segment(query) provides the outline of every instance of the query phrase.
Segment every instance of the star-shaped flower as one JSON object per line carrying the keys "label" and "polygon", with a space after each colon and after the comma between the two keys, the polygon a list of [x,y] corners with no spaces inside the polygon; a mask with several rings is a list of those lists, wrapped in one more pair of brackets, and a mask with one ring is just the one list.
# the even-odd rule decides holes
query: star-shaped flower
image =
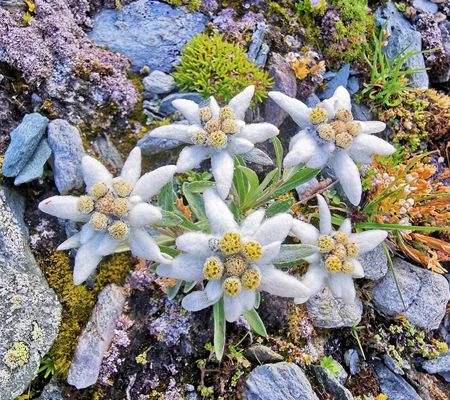
{"label": "star-shaped flower", "polygon": [[352,119],[350,94],[342,85],[336,89],[332,97],[323,101],[313,108],[309,108],[299,100],[291,98],[280,92],[270,92],[269,97],[288,113],[301,129],[290,141],[289,151],[284,160],[285,166],[294,166],[303,163],[308,167],[317,168],[322,168],[327,165],[333,170],[350,202],[357,206],[361,200],[362,188],[360,174],[355,162],[362,163],[371,163],[371,154],[388,155],[395,151],[394,147],[382,139],[370,134],[383,131],[386,127],[385,123],[377,121],[357,121]]}
{"label": "star-shaped flower", "polygon": [[198,311],[214,304],[223,297],[226,320],[230,322],[236,321],[242,313],[255,307],[256,292],[265,291],[282,297],[309,297],[309,290],[297,279],[276,268],[271,262],[279,255],[281,244],[288,234],[292,225],[292,217],[285,213],[266,219],[264,210],[260,209],[248,215],[239,226],[232,213],[214,189],[207,189],[204,194],[205,211],[211,227],[211,233],[189,232],[178,237],[176,241],[177,248],[186,253],[176,256],[171,263],[158,266],[157,273],[162,276],[187,281],[207,281],[203,290],[192,292],[183,299],[183,307],[190,311]]}
{"label": "star-shaped flower", "polygon": [[58,250],[65,250],[79,246],[75,259],[74,274],[74,284],[80,284],[85,281],[96,268],[102,257],[114,253],[119,247],[125,244],[129,246],[133,255],[161,263],[166,263],[172,261],[169,256],[161,252],[157,244],[145,229],[147,225],[152,224],[162,219],[162,215],[159,209],[149,203],[153,195],[157,194],[161,187],[173,178],[176,168],[172,165],[161,167],[140,177],[141,173],[141,152],[139,148],[135,147],[125,162],[119,177],[114,178],[108,170],[97,160],[89,156],[84,156],[82,160],[82,170],[87,194],[79,197],[75,196],[54,196],[44,200],[39,205],[39,209],[56,217],[84,223],[79,233],[68,239],[58,247]]}
{"label": "star-shaped flower", "polygon": [[193,101],[182,99],[173,100],[172,104],[186,119],[189,124],[173,124],[156,128],[149,134],[154,137],[169,139],[176,139],[191,145],[182,149],[177,162],[177,172],[184,172],[198,167],[203,160],[211,158],[211,167],[218,192],[222,198],[226,198],[231,188],[234,170],[234,155],[249,153],[254,147],[255,143],[263,142],[279,133],[278,129],[274,125],[267,123],[246,124],[244,120],[245,112],[249,106],[255,90],[254,86],[249,86],[231,100],[227,106],[220,108],[214,97],[210,97],[209,105],[201,108]]}
{"label": "star-shaped flower", "polygon": [[[360,233],[351,233],[351,219],[345,219],[338,231],[334,231],[331,224],[331,214],[324,198],[318,194],[320,222],[320,230],[316,229],[313,225],[297,220],[293,220],[292,232],[302,243],[317,246],[316,252],[304,259],[310,264],[307,272],[302,279],[303,284],[309,288],[313,295],[320,291],[323,285],[327,284],[335,297],[340,298],[346,303],[352,303],[355,298],[355,291],[353,278],[364,278],[364,269],[358,260],[358,256],[372,250],[386,239],[388,232],[380,230],[372,230]],[[302,296],[294,300],[299,303],[308,300]]]}

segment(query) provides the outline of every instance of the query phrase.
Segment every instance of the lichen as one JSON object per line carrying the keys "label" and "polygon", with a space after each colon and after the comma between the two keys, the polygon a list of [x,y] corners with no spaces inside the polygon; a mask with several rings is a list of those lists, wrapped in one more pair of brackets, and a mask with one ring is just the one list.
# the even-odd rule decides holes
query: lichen
{"label": "lichen", "polygon": [[25,343],[21,342],[16,342],[6,353],[3,358],[3,362],[11,369],[16,369],[21,367],[27,363],[29,359],[29,348]]}
{"label": "lichen", "polygon": [[218,34],[209,35],[201,34],[194,37],[185,47],[181,56],[181,61],[173,75],[179,88],[186,91],[195,91],[206,97],[213,95],[220,102],[226,102],[253,83],[256,87],[254,98],[255,102],[261,102],[267,95],[267,88],[271,86],[272,82],[267,73],[249,61],[243,48],[234,43],[227,42],[222,35]]}
{"label": "lichen", "polygon": [[163,0],[164,2],[174,6],[186,6],[189,12],[190,11],[191,12],[198,11],[201,5],[201,0]]}

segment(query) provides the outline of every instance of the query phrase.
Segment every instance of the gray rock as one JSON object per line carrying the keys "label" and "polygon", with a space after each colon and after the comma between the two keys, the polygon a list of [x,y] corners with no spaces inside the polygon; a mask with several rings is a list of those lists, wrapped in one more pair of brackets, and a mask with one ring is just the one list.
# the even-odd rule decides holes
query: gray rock
{"label": "gray rock", "polygon": [[384,364],[393,372],[398,375],[404,375],[404,372],[402,368],[397,362],[396,360],[386,354],[385,353],[382,357]]}
{"label": "gray rock", "polygon": [[93,147],[94,151],[98,154],[98,156],[113,168],[117,171],[121,170],[123,163],[122,157],[117,149],[111,141],[108,136],[98,136],[94,142]]}
{"label": "gray rock", "polygon": [[246,382],[246,388],[244,394],[244,399],[249,400],[318,400],[317,396],[313,391],[311,385],[303,371],[295,363],[280,362],[280,363],[264,365],[256,367],[248,376]]}
{"label": "gray rock", "polygon": [[[386,29],[389,34],[388,44],[384,49],[390,60],[407,47],[409,51],[421,51],[421,35],[413,29],[411,25],[401,13],[400,13],[392,2],[389,2],[382,7],[379,7],[376,11],[376,22],[377,26],[381,27],[386,23]],[[416,88],[421,87],[429,87],[429,81],[427,73],[424,70],[409,76],[411,86]],[[425,69],[425,64],[423,54],[418,54],[407,59],[404,64],[405,69]]]}
{"label": "gray rock", "polygon": [[313,325],[317,327],[328,328],[350,327],[358,323],[361,319],[363,307],[359,298],[355,297],[355,302],[352,304],[345,304],[339,299],[334,298],[328,287],[324,287],[321,291],[311,298],[306,304],[307,311]]}
{"label": "gray rock", "polygon": [[362,104],[353,103],[352,106],[352,112],[355,120],[364,121],[369,121],[373,120],[373,115],[371,111],[366,105]]}
{"label": "gray rock", "polygon": [[422,400],[417,393],[410,384],[405,381],[401,376],[397,375],[388,368],[380,361],[374,361],[374,367],[379,383],[382,393],[386,394],[390,400]]}
{"label": "gray rock", "polygon": [[158,112],[164,116],[168,116],[173,114],[177,111],[172,105],[172,101],[179,99],[184,99],[193,101],[198,104],[199,104],[205,101],[205,99],[197,93],[175,93],[165,97],[161,102],[159,108]]}
{"label": "gray rock", "polygon": [[[337,87],[342,86],[347,87],[348,80],[350,75],[350,64],[345,64],[326,84],[326,89],[322,91],[317,93],[318,97],[322,100],[332,97]],[[327,75],[324,76],[327,77]]]}
{"label": "gray rock", "polygon": [[149,132],[138,141],[137,144],[141,149],[143,155],[148,156],[156,154],[173,149],[183,144],[181,141],[173,139],[168,139],[156,138],[151,136],[151,132]]}
{"label": "gray rock", "polygon": [[52,378],[52,380],[46,385],[39,398],[39,400],[62,400],[64,399],[62,391],[63,389],[61,383],[59,382],[54,378]]}
{"label": "gray rock", "polygon": [[324,392],[333,396],[333,398],[341,400],[352,400],[353,398],[351,392],[347,389],[331,374],[329,370],[321,366],[313,366],[314,374],[319,384],[322,388]]}
{"label": "gray rock", "polygon": [[241,155],[243,156],[243,157],[246,161],[261,165],[265,165],[269,166],[274,165],[273,160],[263,151],[255,147],[249,152]]}
{"label": "gray rock", "polygon": [[264,66],[266,62],[269,49],[268,45],[264,43],[264,40],[267,29],[267,25],[263,22],[257,23],[257,25],[253,33],[249,47],[247,55],[249,60],[260,66]]}
{"label": "gray rock", "polygon": [[314,93],[307,97],[307,98],[305,101],[305,103],[308,107],[313,108],[317,106],[317,105],[320,101],[319,97]]}
{"label": "gray rock", "polygon": [[69,370],[68,379],[68,383],[74,386],[78,389],[82,389],[90,386],[96,383],[98,377],[101,364],[105,353],[109,347],[113,337],[118,318],[120,317],[126,299],[122,288],[113,284],[104,288],[98,297],[97,303],[90,320],[86,326],[79,340],[76,350],[74,359]]}
{"label": "gray rock", "polygon": [[147,76],[143,79],[143,83],[145,91],[150,95],[166,94],[172,92],[175,88],[175,82],[174,78],[170,75],[158,70],[153,71]]}
{"label": "gray rock", "polygon": [[24,200],[18,194],[0,185],[0,318],[1,322],[0,327],[0,400],[10,400],[15,398],[23,392],[37,373],[42,358],[50,348],[57,335],[61,316],[61,307],[55,294],[49,287],[28,246],[28,232],[23,220]]}
{"label": "gray rock", "polygon": [[[273,91],[279,91],[291,97],[296,97],[297,88],[297,84],[295,75],[289,64],[286,61],[279,53],[273,53],[268,66],[269,73],[274,81]],[[288,114],[282,109],[272,100],[268,99],[265,104],[265,121],[273,124],[278,127],[282,124]]]}
{"label": "gray rock", "polygon": [[283,361],[284,357],[277,353],[268,347],[260,344],[254,344],[245,350],[245,356],[251,361],[255,363],[265,364],[268,363],[273,363]]}
{"label": "gray rock", "polygon": [[399,314],[403,314],[410,322],[418,327],[428,330],[437,329],[445,314],[447,304],[449,297],[449,286],[447,280],[442,276],[423,268],[417,267],[399,258],[393,259],[395,276],[403,298],[405,303],[406,308],[405,310],[398,292],[396,283],[394,277],[390,271],[386,274],[384,278],[377,283],[372,292],[375,307],[389,317],[393,317]]}
{"label": "gray rock", "polygon": [[157,69],[168,73],[176,62],[182,48],[194,35],[202,32],[210,18],[198,12],[188,13],[186,7],[173,7],[167,4],[156,1],[146,0],[137,0],[118,9],[104,9],[97,14],[93,20],[94,27],[89,36],[96,44],[106,46],[111,50],[127,56],[131,61],[133,70],[137,71],[144,66],[149,66],[151,70]]}
{"label": "gray rock", "polygon": [[374,280],[378,280],[385,276],[388,270],[387,258],[382,245],[380,245],[371,251],[360,255],[358,259],[363,267],[365,274],[366,279]]}
{"label": "gray rock", "polygon": [[350,94],[352,95],[358,92],[360,88],[360,79],[355,76],[351,76],[348,81],[347,86],[347,88]]}
{"label": "gray rock", "polygon": [[36,179],[42,176],[44,170],[44,166],[51,155],[51,150],[48,144],[47,139],[43,138],[38,145],[38,146],[28,162],[15,179],[14,184],[19,185]]}
{"label": "gray rock", "polygon": [[22,121],[11,133],[11,142],[5,154],[2,167],[3,176],[12,177],[17,176],[27,163],[32,156],[44,134],[48,124],[48,119],[40,114],[38,113],[26,114]]}
{"label": "gray rock", "polygon": [[364,367],[364,362],[361,362],[360,356],[358,350],[354,349],[348,349],[344,354],[344,358],[345,362],[349,369],[351,375],[355,375],[359,373],[362,367]]}
{"label": "gray rock", "polygon": [[428,12],[433,14],[437,12],[438,10],[438,6],[432,2],[428,0],[414,0],[412,4],[415,9],[422,12]]}
{"label": "gray rock", "polygon": [[53,165],[55,184],[58,190],[62,194],[66,194],[75,189],[79,189],[84,185],[81,167],[81,162],[82,158],[85,154],[80,134],[77,128],[71,125],[66,121],[61,119],[57,119],[50,122],[48,128],[48,138],[49,144],[53,152]]}
{"label": "gray rock", "polygon": [[428,373],[437,374],[441,375],[447,382],[450,382],[450,353],[448,352],[435,359],[424,361],[422,364],[422,368],[426,370]]}

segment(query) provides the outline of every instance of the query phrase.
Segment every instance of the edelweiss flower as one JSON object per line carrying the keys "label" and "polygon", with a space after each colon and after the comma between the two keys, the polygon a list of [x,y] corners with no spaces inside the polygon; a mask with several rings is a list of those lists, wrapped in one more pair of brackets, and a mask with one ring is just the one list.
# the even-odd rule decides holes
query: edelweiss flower
{"label": "edelweiss flower", "polygon": [[228,194],[232,183],[234,168],[234,155],[248,153],[254,148],[254,144],[265,141],[269,138],[277,135],[279,131],[273,124],[265,123],[245,124],[244,120],[245,112],[249,106],[255,90],[254,86],[249,86],[242,92],[234,97],[227,106],[220,108],[214,97],[210,97],[209,105],[201,108],[193,101],[182,99],[175,100],[171,103],[187,120],[189,124],[173,124],[157,128],[151,132],[150,136],[169,139],[176,139],[192,145],[183,149],[180,154],[177,163],[177,172],[184,172],[198,167],[203,160],[211,158],[211,167],[219,195],[224,199]]}
{"label": "edelweiss flower", "polygon": [[[317,245],[317,251],[304,259],[311,265],[302,280],[303,284],[309,288],[313,295],[320,291],[324,283],[327,283],[334,296],[341,299],[346,303],[352,303],[355,298],[355,291],[353,278],[364,278],[364,270],[358,259],[359,255],[374,249],[387,237],[387,232],[379,230],[373,230],[360,233],[351,233],[351,219],[345,219],[338,231],[333,231],[331,223],[331,214],[323,196],[317,195],[318,200],[320,219],[320,231],[310,224],[297,220],[293,220],[292,233],[304,244]],[[302,303],[308,299],[301,297],[294,300]]]}
{"label": "edelweiss flower", "polygon": [[161,252],[155,241],[145,230],[145,226],[159,221],[162,217],[160,210],[147,202],[174,176],[176,166],[164,166],[141,176],[141,150],[136,146],[131,152],[124,165],[119,177],[113,178],[111,174],[100,162],[89,156],[84,156],[82,160],[82,170],[87,194],[79,197],[73,196],[54,196],[42,201],[39,205],[40,210],[57,217],[85,223],[78,234],[74,235],[59,246],[57,250],[65,250],[79,246],[75,259],[74,274],[74,284],[82,284],[95,269],[102,257],[114,253],[119,246],[127,244],[135,256],[162,263],[169,262],[171,258]]}
{"label": "edelweiss flower", "polygon": [[196,232],[188,232],[178,237],[176,241],[177,248],[185,253],[174,258],[172,263],[158,266],[157,273],[162,276],[188,281],[200,281],[207,280],[204,290],[192,292],[183,299],[183,307],[190,311],[198,311],[214,304],[223,297],[226,320],[230,322],[237,320],[244,311],[251,310],[255,305],[256,293],[263,290],[275,295],[286,297],[308,297],[309,291],[300,281],[275,268],[271,261],[279,254],[281,244],[291,229],[292,217],[287,214],[279,214],[263,221],[265,214],[263,209],[257,210],[246,217],[239,226],[235,220],[232,213],[214,189],[207,189],[204,194],[205,211],[211,226],[211,234]]}
{"label": "edelweiss flower", "polygon": [[350,95],[344,87],[340,86],[336,90],[331,98],[323,101],[313,108],[309,108],[299,100],[289,97],[279,92],[270,92],[269,97],[288,113],[301,129],[290,141],[289,151],[284,160],[285,166],[295,166],[301,163],[305,163],[307,167],[322,168],[327,165],[333,170],[350,202],[355,205],[359,204],[362,193],[360,174],[355,162],[364,163],[371,163],[371,154],[388,155],[395,151],[394,147],[382,139],[369,134],[383,131],[386,127],[385,123],[377,121],[355,121],[351,112],[351,102]]}

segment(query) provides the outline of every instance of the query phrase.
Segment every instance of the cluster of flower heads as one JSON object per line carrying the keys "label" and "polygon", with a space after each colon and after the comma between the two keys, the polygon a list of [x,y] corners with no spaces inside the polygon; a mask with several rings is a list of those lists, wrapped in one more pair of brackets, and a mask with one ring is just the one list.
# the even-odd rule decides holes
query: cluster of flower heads
{"label": "cluster of flower heads", "polygon": [[[155,137],[177,139],[189,144],[181,152],[176,166],[164,166],[141,176],[141,156],[139,148],[132,149],[119,177],[113,178],[104,166],[88,155],[83,158],[82,167],[87,193],[83,196],[55,196],[40,202],[39,209],[58,217],[84,223],[79,232],[61,245],[59,249],[79,248],[75,259],[74,280],[77,285],[86,280],[95,269],[102,257],[128,247],[134,255],[160,263],[156,271],[160,276],[185,281],[203,283],[203,289],[191,293],[184,297],[182,306],[191,311],[201,310],[223,299],[226,320],[235,321],[246,311],[254,309],[259,291],[265,291],[275,295],[294,298],[298,302],[304,302],[327,284],[335,296],[348,303],[354,301],[355,291],[352,279],[364,277],[364,271],[358,260],[359,255],[374,248],[387,237],[384,231],[352,233],[349,219],[345,220],[338,231],[333,231],[330,212],[324,199],[319,195],[320,230],[285,213],[266,218],[264,209],[254,210],[238,224],[224,200],[230,192],[234,171],[234,155],[251,153],[254,149],[254,145],[278,134],[278,128],[268,123],[245,124],[244,118],[255,88],[250,86],[232,99],[228,105],[221,108],[212,96],[206,106],[201,107],[189,100],[174,100],[173,105],[186,118],[187,122],[159,127],[150,134]],[[384,123],[355,121],[351,112],[350,95],[340,86],[333,96],[311,109],[299,101],[273,91],[269,96],[290,114],[302,130],[291,139],[290,150],[284,161],[285,166],[292,167],[303,165],[322,168],[327,164],[332,167],[350,201],[358,205],[361,195],[361,183],[358,169],[354,162],[369,162],[372,154],[390,154],[395,150],[389,143],[369,134],[382,131],[385,127]],[[161,211],[151,203],[152,196],[158,193],[162,186],[172,180],[174,173],[194,169],[206,158],[211,158],[211,166],[216,185],[216,189],[207,189],[203,196],[206,215],[210,225],[210,232],[188,232],[176,237],[176,247],[182,254],[172,258],[162,252],[146,229],[162,219]],[[299,279],[276,268],[274,264],[288,235],[295,236],[315,251],[305,259],[310,265],[306,274]]]}

